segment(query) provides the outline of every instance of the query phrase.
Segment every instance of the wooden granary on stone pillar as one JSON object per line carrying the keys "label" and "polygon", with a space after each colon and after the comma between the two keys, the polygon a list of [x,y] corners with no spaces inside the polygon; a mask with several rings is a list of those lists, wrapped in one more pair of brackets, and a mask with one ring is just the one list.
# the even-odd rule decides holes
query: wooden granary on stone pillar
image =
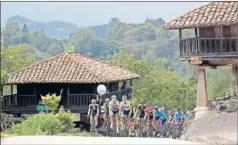
{"label": "wooden granary on stone pillar", "polygon": [[[230,65],[232,66],[232,84],[234,92],[238,93],[238,1],[225,1],[221,2],[213,2],[190,11],[176,19],[173,20],[163,25],[164,29],[179,29],[179,35],[180,57],[182,61],[188,61],[191,65],[199,70],[198,77],[197,92],[197,96],[196,107],[209,107],[211,102],[208,98],[207,94],[206,81],[206,74],[205,70],[208,68],[215,68],[219,66]],[[183,39],[182,34],[183,29],[194,29],[195,36],[192,38]]]}

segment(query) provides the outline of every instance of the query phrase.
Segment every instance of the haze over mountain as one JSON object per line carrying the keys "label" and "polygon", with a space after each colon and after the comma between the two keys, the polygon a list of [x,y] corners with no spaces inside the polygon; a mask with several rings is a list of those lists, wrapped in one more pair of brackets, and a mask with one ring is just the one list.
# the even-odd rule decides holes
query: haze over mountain
{"label": "haze over mountain", "polygon": [[191,10],[209,2],[147,2],[149,3],[141,2],[1,2],[1,26],[4,26],[9,18],[15,15],[23,16],[30,19],[34,21],[47,22],[55,20],[65,21],[77,24],[80,28],[82,26],[106,24],[113,17],[119,18],[122,22],[133,23],[139,23],[143,22],[147,18],[154,18],[162,17],[166,21],[170,20],[180,15],[187,11]]}

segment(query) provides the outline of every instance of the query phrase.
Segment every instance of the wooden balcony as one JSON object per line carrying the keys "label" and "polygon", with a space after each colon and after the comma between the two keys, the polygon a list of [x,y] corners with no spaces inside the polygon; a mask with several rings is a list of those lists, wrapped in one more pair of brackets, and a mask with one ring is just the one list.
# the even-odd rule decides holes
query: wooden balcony
{"label": "wooden balcony", "polygon": [[[38,100],[35,95],[24,95],[15,94],[11,95],[8,95],[4,96],[3,100],[2,105],[3,112],[10,113],[17,113],[28,114],[35,113],[39,112],[36,109],[36,108],[39,102],[39,98]],[[68,96],[64,96],[67,98],[62,100],[60,104],[63,105],[66,110],[71,110],[71,112],[76,113],[87,113],[89,104],[90,104],[92,99],[97,99],[97,94],[68,94]],[[105,95],[101,96],[102,99],[101,104],[102,106],[102,104],[106,98],[111,98],[112,95],[116,95],[121,102],[121,98],[123,95],[127,95],[130,99],[129,93],[130,94],[132,90],[130,87],[129,89],[121,90],[113,92],[107,93]]]}
{"label": "wooden balcony", "polygon": [[16,112],[28,111],[26,112],[32,113],[36,111],[36,106],[38,102],[35,95],[20,95],[15,94],[11,95],[7,95],[3,97],[2,108],[4,113],[5,111],[10,112],[16,110],[18,111]]}
{"label": "wooden balcony", "polygon": [[184,39],[180,40],[180,56],[182,60],[189,60],[192,58],[190,57],[198,56],[202,57],[203,60],[208,60],[225,59],[229,59],[238,58],[238,37],[227,37],[225,38],[192,38]]}

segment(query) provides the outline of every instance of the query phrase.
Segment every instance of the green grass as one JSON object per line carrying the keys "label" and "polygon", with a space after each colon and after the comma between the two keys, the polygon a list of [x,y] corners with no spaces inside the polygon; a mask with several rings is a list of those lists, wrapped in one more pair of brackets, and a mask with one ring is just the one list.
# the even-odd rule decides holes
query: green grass
{"label": "green grass", "polygon": [[9,137],[14,136],[13,134],[9,134],[5,132],[1,132],[1,138]]}

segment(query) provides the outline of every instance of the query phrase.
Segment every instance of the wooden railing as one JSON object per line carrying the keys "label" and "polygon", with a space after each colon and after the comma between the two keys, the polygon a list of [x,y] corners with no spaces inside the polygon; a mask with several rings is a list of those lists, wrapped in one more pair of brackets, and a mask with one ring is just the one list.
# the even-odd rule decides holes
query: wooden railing
{"label": "wooden railing", "polygon": [[218,57],[231,57],[236,56],[237,58],[238,52],[238,37],[230,37],[228,38],[192,38],[184,39],[180,40],[180,56],[183,57],[199,56]]}
{"label": "wooden railing", "polygon": [[96,99],[96,94],[69,94],[69,107],[74,106],[83,106],[81,107],[85,106],[88,106],[91,102],[92,99]]}
{"label": "wooden railing", "polygon": [[[68,99],[69,103],[69,107],[76,107],[74,106],[84,107],[88,106],[91,102],[92,99],[97,99],[97,94],[69,94],[69,98]],[[104,94],[106,95],[101,96],[102,100],[101,104],[102,102],[103,104],[106,98],[111,98],[112,95],[116,95],[118,100],[121,101],[121,97],[124,95],[127,95],[128,98],[130,98],[129,94],[131,93],[132,89],[130,88],[128,89],[112,92]]]}
{"label": "wooden railing", "polygon": [[35,107],[38,102],[36,100],[36,96],[34,95],[18,95],[14,94],[16,95],[7,95],[3,97],[3,103],[2,101],[3,108],[12,107]]}
{"label": "wooden railing", "polygon": [[102,101],[103,103],[105,99],[108,98],[110,99],[112,95],[116,95],[118,100],[121,101],[123,95],[126,95],[128,98],[129,100],[131,98],[130,94],[132,91],[132,89],[131,88],[127,88],[129,89],[121,90],[117,91],[108,93],[102,96]]}

